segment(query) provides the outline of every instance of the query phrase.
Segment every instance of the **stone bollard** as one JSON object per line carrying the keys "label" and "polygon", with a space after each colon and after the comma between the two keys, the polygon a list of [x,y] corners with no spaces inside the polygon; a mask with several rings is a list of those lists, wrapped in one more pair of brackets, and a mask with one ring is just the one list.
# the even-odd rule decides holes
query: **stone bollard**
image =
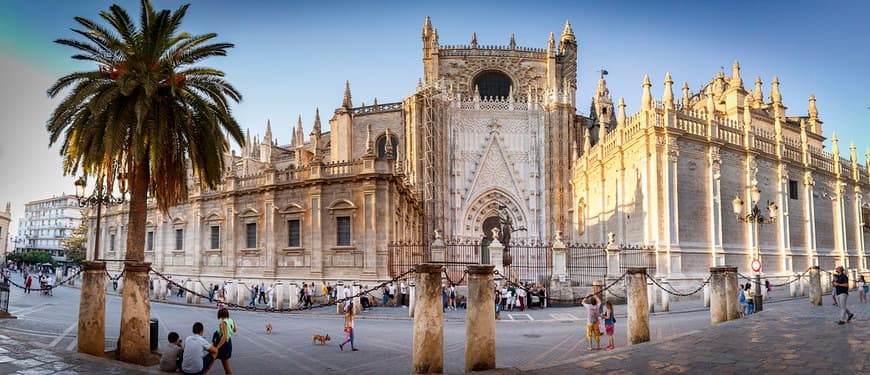
{"label": "stone bollard", "polygon": [[[194,281],[189,279],[185,281],[185,288],[190,291],[195,290],[197,289],[193,287],[194,285]],[[186,302],[189,304],[193,303],[193,294],[189,292],[185,292],[186,294]]]}
{"label": "stone bollard", "polygon": [[703,306],[707,308],[711,307],[710,306],[710,286],[709,282],[703,286]]}
{"label": "stone bollard", "polygon": [[661,293],[662,307],[662,311],[664,312],[668,312],[669,310],[669,301],[670,295],[665,289],[670,287],[670,283],[664,278],[663,277],[660,283],[660,284],[662,288]]}
{"label": "stone bollard", "polygon": [[710,270],[711,275],[710,280],[711,297],[710,308],[711,324],[716,324],[724,322],[728,320],[727,303],[727,285],[726,267],[711,267]]}
{"label": "stone bollard", "polygon": [[226,284],[226,289],[225,298],[227,303],[233,303],[236,299],[236,294],[237,290],[235,281],[229,280],[228,280]]}
{"label": "stone bollard", "polygon": [[631,345],[650,341],[649,318],[649,312],[646,279],[646,268],[628,268],[626,272],[628,308],[627,331],[629,345]]}
{"label": "stone bollard", "polygon": [[739,319],[740,315],[740,311],[739,296],[740,288],[737,275],[738,271],[737,267],[725,266],[725,278],[726,282],[725,286],[726,310],[726,315],[728,320],[732,320]]}
{"label": "stone bollard", "polygon": [[118,279],[118,291],[123,294],[123,290],[125,282],[125,278],[123,277],[122,277]]}
{"label": "stone bollard", "polygon": [[811,305],[816,306],[822,306],[822,290],[820,276],[820,266],[811,266],[809,272],[809,300]]}
{"label": "stone bollard", "polygon": [[246,297],[248,293],[248,289],[246,283],[240,280],[236,281],[236,295],[235,304],[240,306],[244,306],[246,302]]}
{"label": "stone bollard", "polygon": [[412,373],[416,374],[433,373],[443,373],[444,367],[444,340],[443,317],[441,290],[441,275],[445,268],[444,265],[425,263],[416,265],[416,285],[419,290],[419,299],[416,303],[413,332],[412,361]]}
{"label": "stone bollard", "polygon": [[274,286],[275,292],[275,306],[274,306],[277,311],[284,311],[284,286],[282,281],[277,281]]}
{"label": "stone bollard", "polygon": [[63,280],[63,276],[61,268],[56,268],[55,273],[55,280],[54,285],[59,286],[60,286],[60,282]]}
{"label": "stone bollard", "polygon": [[360,299],[358,295],[361,291],[361,286],[358,282],[354,282],[352,285],[353,305],[354,315],[359,315],[362,311],[362,307]]}
{"label": "stone bollard", "polygon": [[416,296],[416,289],[415,285],[416,285],[414,281],[410,281],[408,286],[409,294],[408,312],[410,317],[414,317],[415,302]]}
{"label": "stone bollard", "polygon": [[[291,310],[295,310],[299,308],[299,284],[294,283],[290,283],[290,291],[287,297],[287,308]],[[338,289],[338,283],[335,286],[336,292]]]}
{"label": "stone bollard", "polygon": [[798,284],[800,281],[800,275],[796,273],[795,273],[790,281],[792,281],[789,285],[789,294],[791,298],[795,298],[797,296]]}
{"label": "stone bollard", "polygon": [[800,296],[806,296],[807,292],[808,276],[804,275],[800,277],[799,286],[799,290]]}
{"label": "stone bollard", "polygon": [[[343,283],[344,282],[339,281],[336,285],[337,295],[337,300],[341,300],[341,299],[345,298],[345,290],[344,292],[345,287]],[[336,308],[337,314],[341,315],[344,314],[344,306],[345,302],[340,302],[342,303],[336,303]]]}
{"label": "stone bollard", "polygon": [[765,302],[766,301],[769,299],[769,292],[765,282],[767,280],[766,278],[761,280],[762,283],[761,288],[762,294],[762,298]]}
{"label": "stone bollard", "polygon": [[79,311],[77,348],[78,352],[100,357],[105,356],[105,319],[106,313],[105,308],[106,304],[105,293],[106,281],[105,274],[106,264],[102,262],[85,261],[81,262],[84,268]]}
{"label": "stone bollard", "polygon": [[490,370],[496,368],[495,323],[495,303],[493,297],[493,265],[467,265],[468,277],[466,336],[465,372]]}
{"label": "stone bollard", "polygon": [[207,288],[203,285],[202,281],[198,279],[199,280],[195,281],[192,289],[198,293],[193,297],[193,303],[197,305],[201,304],[201,299],[202,299],[201,295],[205,295],[207,296],[209,292],[204,289]]}
{"label": "stone bollard", "polygon": [[849,289],[855,289],[857,286],[857,280],[858,276],[857,269],[852,269],[848,271],[849,273],[848,279]]}
{"label": "stone bollard", "polygon": [[152,359],[149,345],[143,345],[150,342],[150,301],[148,297],[148,283],[150,263],[140,262],[126,262],[125,267],[126,283],[122,298],[122,307],[120,323],[120,333],[118,350],[120,361],[142,365],[150,363]]}
{"label": "stone bollard", "polygon": [[655,290],[655,286],[652,281],[653,280],[647,279],[647,291],[649,311],[650,313],[655,312],[656,295]]}

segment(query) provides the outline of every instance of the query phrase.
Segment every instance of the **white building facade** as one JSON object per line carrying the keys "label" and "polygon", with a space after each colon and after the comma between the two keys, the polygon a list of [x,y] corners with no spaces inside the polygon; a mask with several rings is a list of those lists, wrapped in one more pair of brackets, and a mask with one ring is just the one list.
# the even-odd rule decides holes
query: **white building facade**
{"label": "white building facade", "polygon": [[8,250],[8,246],[10,238],[9,231],[11,220],[11,204],[7,202],[5,206],[5,210],[0,212],[0,262],[5,262]]}
{"label": "white building facade", "polygon": [[[611,231],[616,234],[619,242],[656,245],[659,276],[674,280],[698,280],[708,275],[710,266],[733,265],[749,276],[753,260],[760,257],[764,277],[791,276],[817,264],[827,271],[838,265],[858,271],[867,270],[866,244],[870,207],[862,193],[870,188],[867,160],[859,161],[854,143],[842,149],[835,133],[831,138],[831,151],[825,150],[822,126],[814,96],[810,94],[806,114],[788,116],[775,76],[766,101],[760,78],[756,78],[754,91],[744,88],[739,65],[735,60],[730,78],[720,72],[696,94],[683,83],[682,98],[675,97],[670,73],[665,78],[662,99],[653,99],[650,78],[644,77],[640,111],[628,117],[621,98],[614,128],[584,135],[583,155],[574,162],[572,183],[574,196],[573,239],[583,242],[602,242]],[[744,221],[756,202],[767,223],[757,227]],[[742,222],[734,213],[742,201]],[[607,92],[603,77],[598,86]],[[760,198],[753,203],[753,189]]]}
{"label": "white building facade", "polygon": [[19,224],[15,251],[45,251],[50,253],[58,260],[65,260],[64,249],[61,241],[71,237],[73,230],[80,225],[82,217],[82,210],[79,206],[77,198],[72,195],[63,195],[26,203],[24,216],[19,220]]}

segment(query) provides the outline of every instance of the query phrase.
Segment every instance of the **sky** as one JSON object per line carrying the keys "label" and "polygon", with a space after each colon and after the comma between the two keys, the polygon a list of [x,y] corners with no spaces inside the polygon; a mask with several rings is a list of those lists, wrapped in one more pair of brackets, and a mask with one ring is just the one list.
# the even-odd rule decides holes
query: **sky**
{"label": "sky", "polygon": [[[814,92],[827,137],[836,132],[844,149],[854,140],[861,156],[870,146],[870,21],[870,1],[739,1],[717,2],[683,1],[540,1],[398,1],[267,1],[193,0],[181,30],[196,34],[217,32],[219,41],[236,44],[227,56],[205,60],[205,64],[225,71],[227,79],[241,91],[244,100],[233,108],[238,122],[254,134],[263,134],[267,118],[271,121],[273,133],[280,143],[288,143],[298,115],[302,116],[306,133],[312,128],[315,108],[321,108],[325,122],[341,103],[345,79],[350,81],[354,104],[371,103],[376,96],[379,103],[398,102],[413,92],[422,73],[421,28],[427,15],[438,30],[441,44],[469,44],[473,31],[482,45],[507,45],[512,32],[519,46],[546,48],[549,33],[561,34],[565,21],[570,20],[578,42],[578,112],[586,115],[600,69],[608,70],[607,83],[614,99],[624,95],[629,115],[639,108],[643,75],[651,76],[653,96],[660,99],[665,72],[670,72],[678,88],[685,80],[694,91],[723,68],[727,76],[734,60],[738,58],[747,87],[760,75],[766,98],[774,75],[779,77],[787,115],[805,115],[809,95]],[[73,192],[73,176],[63,176],[58,146],[50,147],[45,123],[58,100],[50,100],[44,92],[56,79],[71,72],[96,68],[71,59],[72,49],[52,43],[59,38],[73,38],[74,16],[95,19],[114,2],[91,0],[0,1],[0,207],[12,202],[14,233],[27,201]],[[134,19],[138,19],[139,1],[119,0]],[[175,9],[182,1],[154,0],[155,7]]]}

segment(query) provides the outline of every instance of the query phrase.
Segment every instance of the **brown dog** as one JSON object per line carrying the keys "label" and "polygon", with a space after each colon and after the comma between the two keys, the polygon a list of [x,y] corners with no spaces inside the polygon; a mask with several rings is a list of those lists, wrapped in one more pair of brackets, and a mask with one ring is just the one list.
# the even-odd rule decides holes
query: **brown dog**
{"label": "brown dog", "polygon": [[315,343],[320,342],[320,345],[324,345],[331,340],[330,336],[328,334],[326,335],[313,335],[312,340],[312,344],[317,344]]}
{"label": "brown dog", "polygon": [[273,329],[272,330],[272,325],[269,323],[267,323],[266,328],[266,332],[270,334],[271,334]]}

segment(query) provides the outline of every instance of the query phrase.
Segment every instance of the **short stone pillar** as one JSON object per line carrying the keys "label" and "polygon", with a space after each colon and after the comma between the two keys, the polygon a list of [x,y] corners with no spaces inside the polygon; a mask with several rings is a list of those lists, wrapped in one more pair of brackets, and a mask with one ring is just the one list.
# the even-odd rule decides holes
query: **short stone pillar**
{"label": "short stone pillar", "polygon": [[[196,290],[193,288],[194,282],[189,279],[185,281],[184,285],[187,290]],[[193,302],[193,294],[189,292],[185,291],[186,301],[189,304]]]}
{"label": "short stone pillar", "polygon": [[274,306],[277,311],[284,311],[284,298],[285,290],[284,285],[282,281],[277,281],[274,286],[275,296],[275,306]]}
{"label": "short stone pillar", "polygon": [[248,302],[245,297],[246,297],[248,293],[248,289],[246,283],[239,279],[236,283],[236,297],[235,302],[237,305],[244,306]]}
{"label": "short stone pillar", "polygon": [[410,317],[414,317],[415,302],[416,296],[416,283],[413,281],[411,281],[408,286],[409,294],[408,312]]}
{"label": "short stone pillar", "polygon": [[797,296],[798,284],[800,283],[801,279],[800,275],[796,273],[795,273],[790,281],[791,281],[789,285],[789,294],[791,298],[795,298]]}
{"label": "short stone pillar", "polygon": [[710,267],[710,280],[709,284],[711,290],[710,309],[711,324],[713,325],[724,322],[728,320],[727,303],[727,285],[726,267]]}
{"label": "short stone pillar", "polygon": [[502,243],[497,239],[493,239],[489,246],[489,253],[490,257],[489,264],[494,265],[495,269],[498,273],[500,277],[504,277],[503,261],[504,251],[504,247]]}
{"label": "short stone pillar", "polygon": [[820,266],[812,266],[809,270],[809,300],[811,305],[816,306],[822,306],[822,290],[820,276]]}
{"label": "short stone pillar", "polygon": [[418,289],[418,300],[415,307],[412,353],[412,373],[416,374],[435,373],[443,373],[444,367],[444,341],[443,316],[441,290],[441,274],[446,269],[444,265],[428,263],[416,265],[416,285]]}
{"label": "short stone pillar", "polygon": [[[123,291],[124,286],[125,282],[125,278],[123,277],[122,277],[118,279],[118,291],[122,293]],[[150,295],[150,292],[149,293]]]}
{"label": "short stone pillar", "polygon": [[630,345],[646,342],[650,341],[649,318],[649,313],[646,277],[646,268],[630,268],[626,270],[628,310],[627,329],[628,341]]}
{"label": "short stone pillar", "polygon": [[352,287],[353,303],[353,307],[354,315],[358,315],[362,312],[361,303],[360,299],[359,294],[361,290],[361,285],[357,282],[353,282]]}
{"label": "short stone pillar", "polygon": [[[345,290],[344,292],[345,287],[344,283],[341,281],[336,282],[337,300],[343,300],[345,297]],[[337,314],[341,315],[344,314],[344,308],[345,302],[340,302],[342,303],[336,303],[336,308]]]}
{"label": "short stone pillar", "polygon": [[59,267],[55,269],[55,280],[54,285],[59,286],[60,286],[60,282],[63,280],[63,276],[62,269]]}
{"label": "short stone pillar", "polygon": [[105,262],[83,261],[83,279],[81,291],[78,326],[77,351],[103,358],[105,351],[105,327],[106,305],[105,294],[106,280],[105,276],[106,266]]}
{"label": "short stone pillar", "polygon": [[707,308],[711,307],[710,306],[710,287],[709,280],[703,287],[703,306]]}
{"label": "short stone pillar", "polygon": [[732,320],[739,319],[740,315],[739,295],[740,289],[738,278],[738,271],[737,267],[725,266],[725,274],[726,282],[725,286],[727,319]]}
{"label": "short stone pillar", "polygon": [[495,303],[493,293],[493,275],[494,265],[468,265],[468,287],[466,335],[465,372],[490,370],[496,368],[496,348],[495,335],[496,331],[495,316]]}
{"label": "short stone pillar", "polygon": [[236,299],[236,294],[237,290],[235,281],[229,280],[226,283],[225,299],[227,303],[233,303]]}
{"label": "short stone pillar", "polygon": [[[295,310],[299,308],[298,300],[299,296],[299,287],[297,283],[290,283],[289,288],[288,305],[288,309]],[[337,284],[336,289],[337,291]]]}
{"label": "short stone pillar", "polygon": [[848,271],[850,275],[848,279],[849,289],[853,289],[857,288],[857,282],[858,276],[857,269],[852,269]]}
{"label": "short stone pillar", "polygon": [[121,361],[134,364],[145,365],[150,363],[152,359],[149,345],[143,345],[150,342],[150,301],[148,297],[148,283],[150,263],[142,262],[126,262],[125,269],[126,284],[123,293],[120,327],[124,328],[120,330],[118,354]]}
{"label": "short stone pillar", "polygon": [[766,301],[769,299],[769,292],[767,287],[766,286],[766,282],[769,280],[767,279],[766,278],[761,280],[762,285],[761,283],[762,298],[765,302]]}
{"label": "short stone pillar", "polygon": [[430,257],[432,262],[442,262],[446,261],[446,246],[442,238],[441,231],[437,229],[434,232],[434,239],[431,245],[430,250]]}
{"label": "short stone pillar", "polygon": [[561,231],[556,231],[556,238],[553,244],[551,253],[553,269],[550,285],[549,296],[555,300],[570,301],[574,299],[573,289],[570,280],[567,276],[567,247],[561,240]]}
{"label": "short stone pillar", "polygon": [[670,283],[664,277],[660,282],[661,288],[662,286],[661,292],[661,296],[662,312],[669,312],[669,305],[670,293],[666,289],[670,288]]}
{"label": "short stone pillar", "polygon": [[201,280],[197,279],[194,283],[192,290],[196,291],[196,295],[194,295],[194,299],[193,303],[198,305],[201,304],[201,299],[202,299],[201,295],[205,295],[207,296],[210,291],[205,290],[206,288],[203,284]]}
{"label": "short stone pillar", "polygon": [[650,313],[655,312],[656,296],[655,290],[655,286],[651,279],[647,278],[647,287],[648,305],[648,309]]}
{"label": "short stone pillar", "polygon": [[820,272],[821,284],[821,293],[823,294],[827,294],[830,290],[832,279],[830,275],[827,271],[822,271]]}

